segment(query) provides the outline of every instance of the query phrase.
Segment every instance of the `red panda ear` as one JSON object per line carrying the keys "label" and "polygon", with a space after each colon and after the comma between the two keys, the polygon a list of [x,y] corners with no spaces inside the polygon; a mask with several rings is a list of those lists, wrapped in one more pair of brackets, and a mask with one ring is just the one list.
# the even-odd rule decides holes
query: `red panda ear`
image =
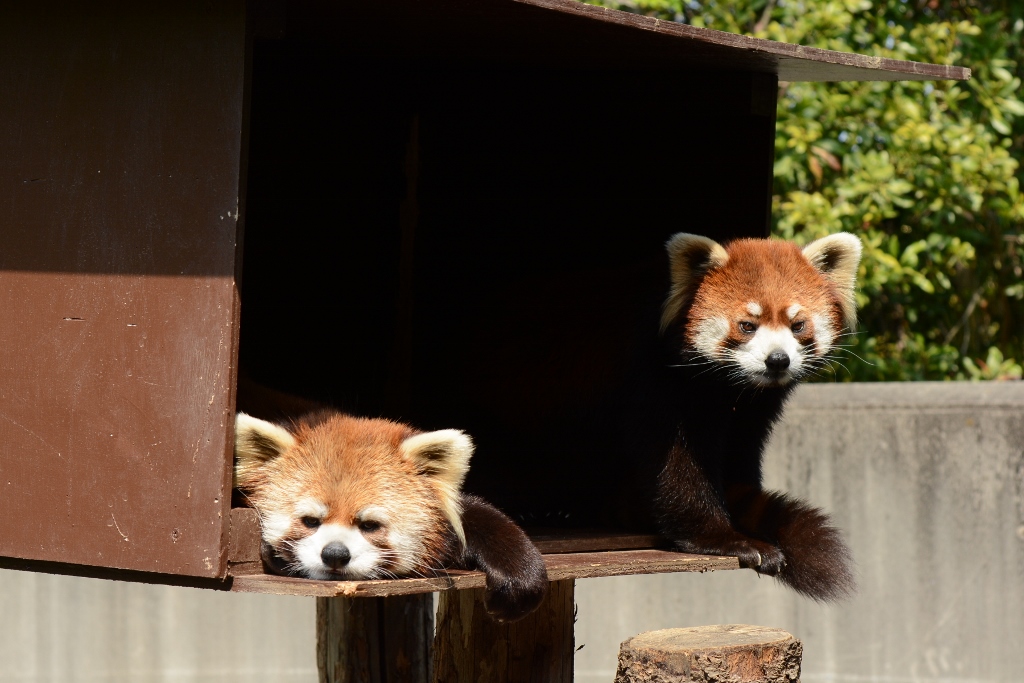
{"label": "red panda ear", "polygon": [[845,324],[850,330],[854,330],[856,325],[856,313],[855,290],[857,274],[862,251],[861,241],[854,235],[847,233],[837,233],[812,242],[803,249],[802,254],[824,277],[835,285]]}
{"label": "red panda ear", "polygon": [[662,333],[678,317],[690,302],[705,274],[710,270],[724,266],[729,257],[724,248],[716,242],[706,237],[687,233],[678,233],[670,238],[666,245],[668,252],[671,277],[671,289],[663,308],[661,323]]}
{"label": "red panda ear", "polygon": [[254,476],[267,462],[279,456],[293,446],[295,442],[294,437],[285,429],[277,425],[250,416],[244,413],[238,413],[236,417],[235,432],[235,461],[233,486],[245,489],[253,482]]}
{"label": "red panda ear", "polygon": [[430,480],[438,494],[442,510],[454,529],[461,542],[466,544],[461,521],[461,487],[469,468],[469,462],[474,450],[471,438],[460,430],[448,429],[425,433],[420,433],[405,439],[399,449],[402,457],[414,465],[421,474]]}

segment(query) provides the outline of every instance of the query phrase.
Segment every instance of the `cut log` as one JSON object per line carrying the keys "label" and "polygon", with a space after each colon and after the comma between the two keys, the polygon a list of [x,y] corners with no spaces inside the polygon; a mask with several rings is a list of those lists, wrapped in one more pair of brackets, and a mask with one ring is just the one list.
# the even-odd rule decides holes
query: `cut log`
{"label": "cut log", "polygon": [[571,683],[573,675],[574,635],[574,580],[551,581],[546,597],[537,610],[520,621],[510,624],[497,623],[488,616],[483,605],[484,589],[447,591],[440,594],[435,641],[433,682],[438,683]]}
{"label": "cut log", "polygon": [[317,597],[316,625],[317,629],[317,660],[320,683],[429,683],[431,667],[431,640],[433,633],[434,615],[432,594],[423,594],[368,598]]}
{"label": "cut log", "polygon": [[799,683],[802,654],[802,643],[785,631],[766,627],[742,625],[715,625],[690,628],[667,629],[642,633],[623,642],[620,648],[618,668],[615,683],[774,683]]}

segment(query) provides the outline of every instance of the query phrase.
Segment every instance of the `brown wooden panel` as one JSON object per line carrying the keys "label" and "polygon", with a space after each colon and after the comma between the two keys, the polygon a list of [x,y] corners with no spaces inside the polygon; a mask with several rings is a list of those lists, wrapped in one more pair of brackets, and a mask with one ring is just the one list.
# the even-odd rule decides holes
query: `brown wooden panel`
{"label": "brown wooden panel", "polygon": [[226,517],[230,508],[230,442],[237,327],[237,299],[234,281],[242,145],[245,32],[244,1],[229,2],[73,3],[45,7],[26,3],[0,12],[0,237],[0,347],[0,556],[205,577],[223,576],[226,563]]}
{"label": "brown wooden panel", "polygon": [[618,533],[603,531],[591,531],[575,530],[554,530],[542,532],[528,531],[530,539],[540,552],[546,554],[591,552],[617,550],[650,549],[666,546],[667,541],[653,534]]}

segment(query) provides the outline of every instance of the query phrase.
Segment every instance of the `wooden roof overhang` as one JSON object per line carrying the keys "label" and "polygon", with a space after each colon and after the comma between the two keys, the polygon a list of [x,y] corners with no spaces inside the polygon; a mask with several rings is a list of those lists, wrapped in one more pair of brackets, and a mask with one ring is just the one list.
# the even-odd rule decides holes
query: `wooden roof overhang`
{"label": "wooden roof overhang", "polygon": [[[363,53],[382,50],[390,54],[484,57],[513,60],[519,63],[557,61],[559,66],[574,64],[581,67],[645,64],[659,68],[691,67],[700,70],[748,71],[776,75],[780,81],[844,81],[969,80],[970,68],[897,60],[788,44],[687,25],[570,0],[400,0],[384,3],[341,3],[305,0],[288,4],[288,32],[300,27],[303,32],[332,34]],[[337,16],[338,22],[323,22],[324,13]]]}

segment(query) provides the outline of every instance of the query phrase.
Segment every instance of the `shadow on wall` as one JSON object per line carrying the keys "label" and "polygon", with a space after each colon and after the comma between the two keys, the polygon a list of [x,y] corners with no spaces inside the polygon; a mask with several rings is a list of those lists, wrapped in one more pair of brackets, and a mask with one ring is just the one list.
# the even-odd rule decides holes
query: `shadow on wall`
{"label": "shadow on wall", "polygon": [[222,593],[215,591],[0,570],[0,683],[253,683],[316,683],[315,632],[315,600],[277,596]]}
{"label": "shadow on wall", "polygon": [[596,579],[577,582],[578,621],[576,667],[577,683],[611,682],[620,641],[644,630],[715,623],[749,623],[784,628],[804,641],[803,683],[830,681],[878,681],[887,683],[1018,682],[1024,677],[1024,480],[1024,383],[974,384],[931,383],[810,385],[799,388],[767,452],[765,486],[791,492],[828,510],[847,535],[858,565],[859,591],[853,601],[828,607],[798,597],[772,580],[744,570],[705,575],[669,575]]}

